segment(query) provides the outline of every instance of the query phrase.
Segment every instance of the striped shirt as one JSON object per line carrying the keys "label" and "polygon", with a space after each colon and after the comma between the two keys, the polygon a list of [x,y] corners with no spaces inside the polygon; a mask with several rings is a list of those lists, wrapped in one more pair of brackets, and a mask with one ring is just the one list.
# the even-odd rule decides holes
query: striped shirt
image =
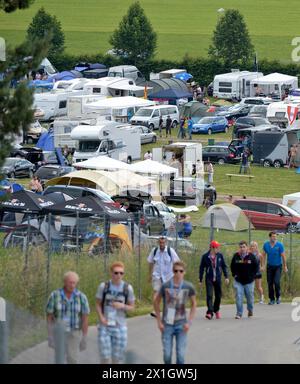
{"label": "striped shirt", "polygon": [[69,299],[66,297],[64,289],[59,289],[51,293],[47,304],[46,311],[47,315],[54,315],[55,320],[64,322],[68,330],[81,330],[82,326],[82,316],[90,313],[89,303],[87,297],[83,293],[78,290],[74,291]]}

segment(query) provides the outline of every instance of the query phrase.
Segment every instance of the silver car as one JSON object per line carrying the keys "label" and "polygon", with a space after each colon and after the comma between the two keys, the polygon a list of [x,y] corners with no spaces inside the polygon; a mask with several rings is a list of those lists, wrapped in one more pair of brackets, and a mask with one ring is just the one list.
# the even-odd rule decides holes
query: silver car
{"label": "silver car", "polygon": [[147,127],[143,126],[137,126],[136,128],[139,130],[141,138],[141,144],[156,143],[157,139],[157,135]]}

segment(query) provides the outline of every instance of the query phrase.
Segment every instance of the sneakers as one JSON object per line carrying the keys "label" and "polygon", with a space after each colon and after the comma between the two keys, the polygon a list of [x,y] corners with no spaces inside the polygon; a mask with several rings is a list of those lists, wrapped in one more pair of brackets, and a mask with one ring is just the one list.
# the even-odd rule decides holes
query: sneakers
{"label": "sneakers", "polygon": [[248,318],[254,317],[253,316],[253,312],[252,311],[248,311]]}
{"label": "sneakers", "polygon": [[278,306],[279,305],[281,304],[281,298],[278,298],[276,302]]}
{"label": "sneakers", "polygon": [[269,300],[271,301],[267,304],[269,305],[272,306],[270,305],[275,305],[275,300]]}
{"label": "sneakers", "polygon": [[150,315],[151,317],[156,318],[157,317],[155,313],[153,312],[151,312]]}
{"label": "sneakers", "polygon": [[216,319],[219,319],[217,320],[221,319],[221,315],[220,312],[218,312],[214,315],[216,315]]}
{"label": "sneakers", "polygon": [[259,304],[262,304],[260,305],[264,304],[264,296],[262,295],[260,299]]}
{"label": "sneakers", "polygon": [[206,319],[211,320],[212,320],[213,316],[212,314],[208,313],[207,313],[205,317]]}
{"label": "sneakers", "polygon": [[240,320],[242,316],[238,314],[235,316],[236,321],[237,320]]}

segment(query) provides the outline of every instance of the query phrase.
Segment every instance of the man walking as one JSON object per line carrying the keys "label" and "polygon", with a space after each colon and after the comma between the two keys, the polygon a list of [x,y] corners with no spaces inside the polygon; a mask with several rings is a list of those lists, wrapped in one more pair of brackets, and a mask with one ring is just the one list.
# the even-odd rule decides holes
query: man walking
{"label": "man walking", "polygon": [[87,345],[88,323],[88,316],[90,312],[89,305],[87,298],[83,293],[76,289],[79,282],[79,278],[76,272],[67,272],[64,276],[64,287],[51,293],[46,309],[48,328],[48,343],[50,348],[58,348],[58,341],[55,336],[55,326],[62,326],[64,331],[64,342],[67,364],[77,364],[78,360],[78,352],[86,349]]}
{"label": "man walking", "polygon": [[248,245],[246,241],[241,241],[239,244],[239,251],[234,254],[231,264],[231,271],[234,278],[234,287],[236,291],[236,304],[237,310],[236,319],[241,319],[243,315],[243,308],[244,294],[246,297],[247,301],[248,317],[252,317],[254,308],[254,293],[255,279],[259,271],[259,264],[257,258],[253,254],[249,253],[248,249]]}
{"label": "man walking", "polygon": [[96,296],[96,308],[100,322],[98,330],[98,342],[100,355],[102,364],[108,364],[111,362],[114,364],[124,363],[124,359],[127,346],[127,334],[126,313],[134,309],[134,304],[135,300],[134,293],[132,286],[123,281],[125,270],[123,262],[114,262],[110,268],[111,274],[111,280],[105,283],[100,284]]}
{"label": "man walking", "polygon": [[[199,272],[199,281],[201,287],[203,282],[204,272],[206,275],[206,279],[207,305],[208,309],[206,315],[207,320],[211,320],[215,313],[216,319],[221,319],[220,311],[220,307],[222,295],[222,272],[225,277],[225,282],[228,286],[229,282],[228,275],[228,269],[223,256],[220,252],[220,244],[216,241],[212,241],[210,244],[210,250],[202,256]],[[215,300],[213,304],[213,293],[215,293]]]}
{"label": "man walking", "polygon": [[244,150],[241,157],[241,164],[239,174],[247,174],[249,169],[249,153],[247,149],[244,149]]}
{"label": "man walking", "polygon": [[[165,364],[171,364],[172,362],[173,339],[176,338],[176,364],[184,364],[185,360],[185,355],[187,343],[187,335],[191,326],[196,313],[196,293],[192,284],[184,280],[185,272],[186,268],[183,262],[178,261],[174,263],[173,268],[174,277],[168,282],[163,284],[154,302],[155,311],[157,318],[158,327],[162,334],[162,338],[164,361]],[[191,310],[188,318],[187,319],[186,307],[189,300],[191,304]],[[162,299],[163,301],[163,319],[161,319],[160,310],[160,304]]]}
{"label": "man walking", "polygon": [[159,122],[159,132],[160,138],[162,138],[162,134],[163,124],[163,119],[164,118],[160,117]]}
{"label": "man walking", "polygon": [[[158,293],[164,283],[168,282],[169,280],[173,278],[173,264],[180,260],[177,254],[173,248],[167,246],[167,239],[164,237],[160,237],[157,247],[152,250],[147,260],[149,264],[149,279],[152,283],[154,294],[153,301],[155,301]],[[151,312],[151,316],[155,317],[155,313]]]}
{"label": "man walking", "polygon": [[281,287],[280,282],[283,268],[286,273],[288,272],[285,253],[284,247],[282,243],[277,240],[277,234],[274,232],[269,232],[269,241],[265,243],[263,247],[262,260],[262,271],[265,271],[266,261],[267,257],[267,278],[269,294],[269,298],[270,300],[269,305],[275,305],[275,293],[276,295],[276,303],[279,304],[281,303]]}
{"label": "man walking", "polygon": [[167,118],[166,123],[166,136],[167,138],[169,134],[171,138],[171,132],[172,120],[168,114]]}

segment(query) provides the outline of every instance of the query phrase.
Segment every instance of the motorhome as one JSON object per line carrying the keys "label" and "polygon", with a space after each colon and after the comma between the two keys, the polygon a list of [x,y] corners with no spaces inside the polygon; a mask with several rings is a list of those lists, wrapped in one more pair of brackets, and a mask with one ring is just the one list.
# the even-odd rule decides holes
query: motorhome
{"label": "motorhome", "polygon": [[177,106],[169,105],[159,105],[155,106],[140,108],[136,114],[130,120],[131,124],[136,125],[144,125],[150,128],[151,130],[159,128],[159,122],[161,117],[163,120],[163,126],[167,125],[166,124],[167,117],[170,116],[172,123],[172,127],[174,128],[178,125],[179,121],[179,111]]}
{"label": "motorhome", "polygon": [[264,75],[259,72],[252,72],[246,71],[232,70],[232,72],[224,74],[216,75],[214,79],[213,86],[213,96],[217,98],[232,100],[233,99],[240,100],[247,97],[250,97],[250,89],[251,81]]}
{"label": "motorhome", "polygon": [[277,124],[285,128],[300,128],[300,119],[299,121],[300,113],[300,99],[296,99],[292,100],[287,99],[286,101],[278,102],[273,103],[268,106],[267,113],[267,119],[273,124]]}
{"label": "motorhome", "polygon": [[129,79],[118,77],[106,77],[103,78],[92,80],[85,84],[84,87],[85,94],[101,95],[107,97],[113,97],[136,96],[144,96],[144,87],[136,86],[135,81],[131,79]]}
{"label": "motorhome", "polygon": [[68,97],[67,110],[67,117],[70,119],[79,119],[86,115],[88,113],[87,106],[93,103],[97,102],[101,100],[107,100],[104,96],[98,95],[94,94],[96,95],[71,95]]}
{"label": "motorhome", "polygon": [[118,77],[131,79],[135,81],[145,81],[145,79],[141,72],[139,71],[137,67],[130,65],[120,65],[122,66],[117,66],[109,68],[108,75],[108,77],[114,77],[114,78]]}
{"label": "motorhome", "polygon": [[77,147],[74,156],[74,162],[80,162],[93,157],[102,156],[108,156],[118,160],[125,161],[130,163],[141,158],[141,144],[139,130],[112,122],[104,122],[98,125],[80,125],[73,129],[71,133],[71,138],[77,141]]}

